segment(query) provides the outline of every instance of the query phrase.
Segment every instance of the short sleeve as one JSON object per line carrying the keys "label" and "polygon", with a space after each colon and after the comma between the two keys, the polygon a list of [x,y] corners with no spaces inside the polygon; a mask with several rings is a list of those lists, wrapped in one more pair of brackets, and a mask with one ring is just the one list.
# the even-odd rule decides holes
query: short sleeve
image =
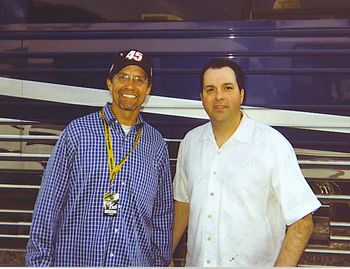
{"label": "short sleeve", "polygon": [[185,155],[184,153],[185,149],[185,138],[180,144],[177,158],[176,171],[174,180],[173,184],[174,190],[174,198],[176,201],[189,203],[188,184],[188,178],[185,169],[185,164],[184,166],[185,160],[184,161]]}
{"label": "short sleeve", "polygon": [[321,205],[305,179],[301,171],[293,148],[286,138],[284,138],[281,134],[274,130],[273,137],[271,141],[271,160],[273,165],[272,170],[272,186],[279,202],[287,225],[290,225],[307,215],[317,210]]}

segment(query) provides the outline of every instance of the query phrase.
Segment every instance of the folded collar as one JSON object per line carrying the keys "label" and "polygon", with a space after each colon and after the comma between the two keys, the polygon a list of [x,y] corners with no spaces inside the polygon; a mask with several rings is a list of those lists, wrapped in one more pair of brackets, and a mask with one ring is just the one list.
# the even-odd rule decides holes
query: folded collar
{"label": "folded collar", "polygon": [[[241,142],[248,143],[250,143],[252,139],[254,128],[254,122],[242,111],[240,112],[244,115],[243,116],[238,127],[234,133],[225,144],[229,144],[233,143],[234,140]],[[204,131],[201,138],[203,140],[211,140],[215,141],[214,135],[211,123],[208,123],[204,130]]]}

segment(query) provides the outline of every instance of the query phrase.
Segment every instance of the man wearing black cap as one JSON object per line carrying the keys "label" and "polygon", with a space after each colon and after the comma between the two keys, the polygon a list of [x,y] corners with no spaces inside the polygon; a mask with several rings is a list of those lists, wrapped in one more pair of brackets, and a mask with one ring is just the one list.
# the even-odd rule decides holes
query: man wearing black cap
{"label": "man wearing black cap", "polygon": [[173,215],[173,195],[167,146],[160,133],[144,121],[139,114],[141,106],[150,92],[152,83],[152,64],[150,59],[138,50],[129,50],[118,55],[110,69],[107,79],[107,86],[112,96],[112,103],[107,103],[104,108],[100,111],[75,120],[68,125],[62,133],[53,151],[45,170],[40,191],[36,202],[27,250],[26,261],[27,266],[166,266],[170,262]]}

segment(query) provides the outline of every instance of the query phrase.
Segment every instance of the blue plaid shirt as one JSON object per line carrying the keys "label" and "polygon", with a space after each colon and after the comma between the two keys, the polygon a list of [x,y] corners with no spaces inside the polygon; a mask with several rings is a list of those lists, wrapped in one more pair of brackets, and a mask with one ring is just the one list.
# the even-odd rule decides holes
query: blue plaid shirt
{"label": "blue plaid shirt", "polygon": [[[141,140],[112,183],[108,180],[110,176],[107,160],[107,154],[103,124],[98,112],[86,116],[73,121],[63,131],[53,151],[43,175],[42,184],[35,206],[26,257],[26,265],[31,266],[167,266],[170,260],[173,217],[173,194],[167,145],[160,133],[139,117],[139,123],[134,125],[126,136],[111,110],[110,104],[106,104],[104,114],[111,131],[115,161],[119,162],[132,148],[139,128],[143,128]],[[120,203],[117,217],[103,215],[103,195],[111,192],[119,193]]]}

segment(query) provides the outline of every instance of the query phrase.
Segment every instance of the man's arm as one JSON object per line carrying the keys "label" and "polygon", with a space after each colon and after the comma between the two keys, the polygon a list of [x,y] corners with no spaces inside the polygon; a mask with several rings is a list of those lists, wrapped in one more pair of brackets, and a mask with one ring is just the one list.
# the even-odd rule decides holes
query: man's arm
{"label": "man's arm", "polygon": [[155,264],[152,266],[168,266],[170,262],[171,256],[171,248],[173,221],[173,190],[171,177],[170,166],[167,147],[165,147],[159,154],[161,158],[158,169],[158,176],[159,184],[155,201],[153,211],[152,225],[153,225],[152,237],[152,241],[153,251],[155,259]]}
{"label": "man's arm", "polygon": [[43,176],[40,190],[37,199],[34,210],[32,223],[30,231],[30,236],[27,247],[26,260],[26,266],[34,267],[35,266],[52,266],[53,264],[54,249],[53,242],[55,235],[55,230],[57,219],[65,199],[67,193],[68,179],[69,174],[68,170],[70,165],[68,156],[71,155],[71,151],[67,148],[65,132],[63,133],[56,145],[50,157]]}
{"label": "man's arm", "polygon": [[282,266],[289,267],[293,267],[297,266],[301,256],[302,255],[311,236],[313,231],[313,227],[312,214],[308,214],[308,215],[294,223],[287,228],[287,232],[283,241],[281,249],[278,257],[276,261],[275,266],[282,267]]}
{"label": "man's arm", "polygon": [[[176,171],[174,182],[174,198],[176,199],[174,205],[174,212],[175,216],[174,225],[173,239],[172,252],[174,252],[182,237],[185,231],[188,226],[189,220],[189,214],[190,208],[188,194],[187,181],[187,175],[185,169],[184,152],[184,148],[185,138],[180,144],[177,158]],[[174,266],[173,259],[170,266]]]}
{"label": "man's arm", "polygon": [[185,231],[188,225],[189,217],[189,203],[175,201],[174,206],[174,211],[175,217],[174,222],[173,241],[172,252],[174,253],[175,250]]}

